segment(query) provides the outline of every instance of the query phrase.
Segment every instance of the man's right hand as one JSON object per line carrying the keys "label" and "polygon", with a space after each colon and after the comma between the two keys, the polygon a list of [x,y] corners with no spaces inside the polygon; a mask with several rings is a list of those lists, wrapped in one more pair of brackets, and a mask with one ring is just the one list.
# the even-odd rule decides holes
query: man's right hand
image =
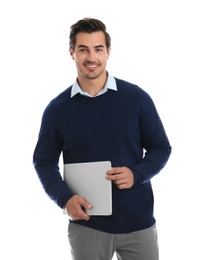
{"label": "man's right hand", "polygon": [[70,199],[69,199],[65,207],[65,209],[68,215],[69,215],[71,220],[89,220],[90,218],[90,217],[87,213],[86,215],[85,209],[91,209],[93,206],[87,201],[82,197],[77,195],[75,195]]}

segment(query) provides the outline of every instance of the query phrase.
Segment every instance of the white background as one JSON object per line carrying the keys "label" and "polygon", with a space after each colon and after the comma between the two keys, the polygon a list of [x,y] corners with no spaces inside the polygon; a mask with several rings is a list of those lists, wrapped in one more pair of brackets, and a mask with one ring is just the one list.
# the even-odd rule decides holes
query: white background
{"label": "white background", "polygon": [[68,53],[68,35],[70,25],[80,19],[89,16],[100,19],[105,23],[112,38],[112,52],[108,64],[108,69],[112,75],[139,85],[151,95],[158,109],[173,148],[173,152],[168,163],[161,173],[153,179],[153,187],[155,195],[155,215],[157,220],[160,250],[160,260],[209,259],[208,244],[208,220],[209,216],[208,203],[209,194],[208,189],[208,127],[209,47],[209,21],[207,1],[166,0],[154,1],[149,0],[109,1],[25,0],[2,0],[0,4],[0,76],[1,98],[0,104],[1,132],[1,186],[0,190],[1,208],[0,234],[1,242],[0,258],[5,260],[18,259],[60,259],[64,260],[71,259],[67,236],[67,220],[60,209],[45,195],[32,164],[32,155],[37,139],[42,112],[50,100],[74,82],[76,75],[75,66]]}

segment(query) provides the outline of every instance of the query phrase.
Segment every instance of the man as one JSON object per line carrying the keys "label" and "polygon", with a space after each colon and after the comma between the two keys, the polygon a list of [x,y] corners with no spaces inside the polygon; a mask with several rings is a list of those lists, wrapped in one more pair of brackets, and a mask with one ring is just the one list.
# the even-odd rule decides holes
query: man
{"label": "man", "polygon": [[[158,248],[156,226],[153,214],[153,194],[150,180],[164,167],[171,153],[171,148],[163,126],[154,104],[149,95],[138,86],[114,77],[105,70],[110,53],[111,40],[104,24],[97,19],[85,18],[72,25],[70,33],[70,54],[77,67],[77,78],[75,83],[50,102],[44,112],[40,132],[33,159],[35,168],[42,184],[49,197],[57,203],[59,207],[65,209],[70,217],[69,230],[69,239],[73,260],[90,260],[111,259],[115,251],[119,259],[128,260],[158,260]],[[85,209],[94,207],[84,198],[72,193],[65,184],[60,174],[58,164],[61,151],[63,155],[64,164],[71,163],[105,161],[111,161],[112,167],[106,174],[106,179],[112,180],[112,199],[113,211],[111,216],[87,216]]]}

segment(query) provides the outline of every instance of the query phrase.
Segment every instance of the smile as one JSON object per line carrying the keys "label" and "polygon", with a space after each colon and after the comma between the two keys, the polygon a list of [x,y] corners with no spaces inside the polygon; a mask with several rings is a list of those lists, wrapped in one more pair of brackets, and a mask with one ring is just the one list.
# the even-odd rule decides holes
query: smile
{"label": "smile", "polygon": [[97,67],[97,65],[85,65],[89,68],[93,68]]}
{"label": "smile", "polygon": [[97,67],[97,65],[95,64],[86,64],[86,67],[92,69]]}

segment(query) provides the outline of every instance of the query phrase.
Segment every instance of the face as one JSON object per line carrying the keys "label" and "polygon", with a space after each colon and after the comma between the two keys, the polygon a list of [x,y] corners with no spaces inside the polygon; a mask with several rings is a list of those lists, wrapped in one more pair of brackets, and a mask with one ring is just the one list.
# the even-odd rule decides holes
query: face
{"label": "face", "polygon": [[106,67],[108,56],[109,58],[110,49],[107,49],[105,42],[105,37],[103,32],[99,31],[97,32],[89,33],[81,32],[76,35],[76,42],[74,50],[70,49],[70,53],[73,60],[75,60],[76,65],[78,73],[78,78],[83,77],[87,79],[94,79],[98,78],[106,72]]}

